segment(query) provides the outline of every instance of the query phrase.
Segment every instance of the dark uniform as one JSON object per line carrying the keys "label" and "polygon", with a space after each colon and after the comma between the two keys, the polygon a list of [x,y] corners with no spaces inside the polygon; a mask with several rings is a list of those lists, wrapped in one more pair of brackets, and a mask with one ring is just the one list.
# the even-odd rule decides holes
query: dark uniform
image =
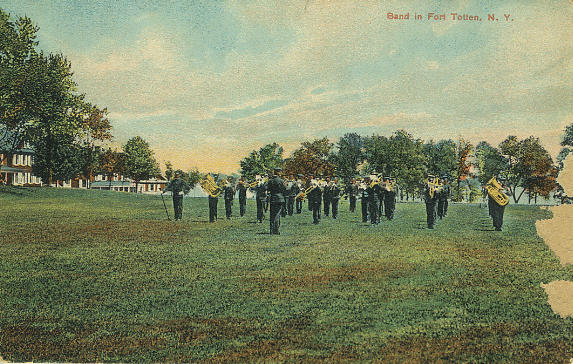
{"label": "dark uniform", "polygon": [[315,181],[310,184],[314,187],[307,195],[310,210],[313,212],[313,223],[317,225],[320,221],[320,214],[322,198],[322,191]]}
{"label": "dark uniform", "polygon": [[[503,219],[504,215],[505,205],[501,205],[493,198],[488,194],[488,203],[490,214],[492,218],[495,231],[502,231]],[[500,193],[504,191],[503,184]]]}
{"label": "dark uniform", "polygon": [[361,204],[362,218],[362,222],[364,223],[368,222],[369,208],[369,191],[368,187],[369,183],[369,178],[365,178],[363,182],[361,184],[359,190],[361,193]]}
{"label": "dark uniform", "polygon": [[172,191],[172,195],[173,201],[175,220],[181,220],[182,216],[183,206],[183,196],[187,194],[190,190],[190,188],[186,182],[185,182],[177,176],[173,180],[169,182],[162,193],[164,193],[167,191]]}
{"label": "dark uniform", "polygon": [[340,187],[339,187],[337,182],[335,181],[330,188],[331,198],[332,215],[333,219],[337,219],[340,196],[340,191],[341,193]]}
{"label": "dark uniform", "polygon": [[433,229],[435,225],[437,213],[437,203],[439,191],[435,191],[432,197],[430,191],[430,186],[426,185],[423,196],[426,205],[427,221],[427,226],[429,229]]}
{"label": "dark uniform", "polygon": [[269,180],[267,187],[269,195],[270,209],[270,235],[279,235],[281,211],[285,203],[285,199],[284,195],[286,191],[286,187],[283,179],[279,177],[280,170],[275,169],[275,174],[272,179]]}
{"label": "dark uniform", "polygon": [[450,187],[446,182],[445,180],[441,180],[442,184],[441,189],[438,195],[437,212],[437,216],[439,219],[443,219],[446,215],[447,213],[448,201],[451,192]]}
{"label": "dark uniform", "polygon": [[287,212],[288,216],[292,216],[294,213],[295,203],[295,199],[298,194],[300,191],[296,182],[293,176],[291,176],[289,182],[288,180],[286,189],[287,193]]}
{"label": "dark uniform", "polygon": [[[219,195],[215,196],[210,195],[208,196],[209,212],[209,222],[213,223],[217,220],[218,198]],[[215,184],[217,181],[218,177],[216,174],[214,177]]]}
{"label": "dark uniform", "polygon": [[228,180],[227,184],[223,187],[223,193],[225,204],[226,217],[229,221],[232,215],[232,206],[235,194],[235,189],[232,183],[232,180]]}
{"label": "dark uniform", "polygon": [[237,186],[239,203],[240,211],[240,217],[244,216],[246,212],[246,208],[247,192],[248,187],[246,183],[242,177]]}
{"label": "dark uniform", "polygon": [[392,220],[394,216],[396,201],[396,191],[390,180],[388,178],[384,191],[384,213],[387,220]]}
{"label": "dark uniform", "polygon": [[296,213],[298,214],[302,213],[303,203],[303,199],[301,198],[296,199],[301,192],[303,192],[304,185],[302,179],[303,176],[300,173],[298,179],[295,183],[295,185],[294,189],[296,194],[295,195],[295,199]]}
{"label": "dark uniform", "polygon": [[354,212],[356,207],[356,202],[358,194],[358,185],[354,179],[353,179],[351,184],[349,184],[347,188],[346,193],[349,199],[349,210],[350,212]]}
{"label": "dark uniform", "polygon": [[258,178],[258,183],[255,187],[255,193],[257,205],[257,222],[262,223],[266,209],[265,207],[267,199],[267,185],[262,179]]}
{"label": "dark uniform", "polygon": [[331,183],[330,178],[327,178],[327,179],[324,184],[323,191],[323,196],[324,214],[325,216],[329,216],[331,203],[332,194],[331,187]]}
{"label": "dark uniform", "polygon": [[[378,225],[380,221],[380,206],[381,198],[383,193],[382,188],[379,183],[373,183],[367,188],[369,199],[369,205],[370,221],[372,225]],[[377,180],[371,179],[375,182]]]}

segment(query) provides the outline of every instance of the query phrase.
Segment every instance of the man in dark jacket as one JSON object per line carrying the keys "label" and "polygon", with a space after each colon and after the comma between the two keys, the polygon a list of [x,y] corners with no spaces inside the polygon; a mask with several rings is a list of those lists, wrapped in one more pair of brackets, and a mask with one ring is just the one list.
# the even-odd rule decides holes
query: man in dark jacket
{"label": "man in dark jacket", "polygon": [[237,185],[239,203],[240,211],[240,215],[241,217],[245,215],[246,211],[246,207],[247,193],[248,185],[243,176],[242,176],[239,181]]}
{"label": "man in dark jacket", "polygon": [[269,196],[270,206],[270,235],[279,235],[281,211],[284,205],[285,201],[285,196],[286,188],[284,180],[280,177],[282,170],[281,168],[275,168],[274,172],[274,176],[268,181],[267,188]]}
{"label": "man in dark jacket", "polygon": [[232,206],[235,194],[235,188],[233,184],[233,179],[232,177],[228,177],[227,182],[223,188],[223,194],[225,202],[225,206],[226,216],[227,220],[230,220],[232,215]]}
{"label": "man in dark jacket", "polygon": [[182,216],[183,206],[183,196],[187,194],[190,190],[189,185],[180,178],[180,173],[176,173],[174,179],[168,183],[163,192],[162,191],[163,195],[167,190],[172,192],[175,220],[181,220]]}

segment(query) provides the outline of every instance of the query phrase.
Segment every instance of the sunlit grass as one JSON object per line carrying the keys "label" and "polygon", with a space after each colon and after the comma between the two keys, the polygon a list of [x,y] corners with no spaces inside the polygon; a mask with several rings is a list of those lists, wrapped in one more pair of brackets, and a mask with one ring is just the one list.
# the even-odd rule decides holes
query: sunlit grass
{"label": "sunlit grass", "polygon": [[[102,362],[287,362],[330,363],[349,362],[503,362],[528,363],[566,362],[572,356],[572,321],[555,316],[539,283],[572,278],[570,266],[564,268],[535,232],[535,220],[552,217],[547,210],[528,206],[508,206],[503,232],[494,232],[485,209],[477,205],[452,204],[449,216],[433,230],[425,229],[423,204],[398,204],[395,219],[373,227],[362,223],[358,212],[351,214],[344,204],[338,220],[327,218],[313,226],[310,211],[282,219],[281,236],[268,235],[268,222],[256,224],[254,201],[249,201],[246,216],[209,224],[206,198],[186,198],[182,222],[167,221],[161,197],[137,194],[59,189],[23,189],[0,194],[3,203],[0,275],[0,357],[15,361]],[[219,217],[224,216],[224,203],[219,201]],[[171,201],[166,197],[169,214],[173,216]]]}

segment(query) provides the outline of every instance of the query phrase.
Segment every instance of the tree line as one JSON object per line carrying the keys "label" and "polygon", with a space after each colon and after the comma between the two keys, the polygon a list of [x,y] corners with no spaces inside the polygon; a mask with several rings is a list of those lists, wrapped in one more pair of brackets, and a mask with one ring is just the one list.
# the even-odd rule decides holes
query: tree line
{"label": "tree line", "polygon": [[309,142],[304,142],[288,158],[283,158],[284,149],[274,142],[252,152],[240,162],[240,174],[252,179],[257,174],[265,174],[277,167],[282,167],[286,175],[314,175],[335,176],[347,181],[360,176],[375,173],[396,178],[406,200],[420,195],[428,175],[445,176],[451,181],[454,201],[476,201],[482,196],[482,187],[493,177],[502,178],[515,203],[519,202],[525,193],[530,200],[538,197],[549,198],[551,193],[560,190],[556,180],[564,158],[573,151],[573,124],[566,128],[562,148],[556,164],[537,138],[533,136],[520,140],[515,136],[509,136],[496,147],[483,140],[475,146],[461,137],[457,140],[425,141],[415,137],[401,128],[388,137],[381,135],[362,136],[355,133],[346,134],[335,143],[331,143],[326,137]]}

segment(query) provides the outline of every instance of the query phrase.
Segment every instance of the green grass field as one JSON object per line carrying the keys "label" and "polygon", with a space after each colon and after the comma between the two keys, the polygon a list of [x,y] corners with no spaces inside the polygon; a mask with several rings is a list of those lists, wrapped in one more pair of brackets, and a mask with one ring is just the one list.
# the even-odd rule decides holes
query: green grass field
{"label": "green grass field", "polygon": [[[167,221],[160,196],[83,190],[2,188],[0,263],[0,356],[7,361],[78,362],[324,363],[566,363],[573,357],[573,321],[554,315],[540,284],[560,279],[573,280],[572,266],[563,267],[536,233],[535,220],[551,218],[551,212],[535,206],[507,206],[503,232],[494,232],[486,210],[477,205],[450,204],[450,214],[432,230],[425,229],[425,205],[417,203],[398,204],[395,220],[373,227],[361,223],[359,212],[351,214],[343,203],[338,221],[327,218],[313,226],[310,211],[282,219],[280,236],[270,236],[268,222],[256,224],[254,201],[248,201],[247,216],[224,221],[224,203],[219,201],[219,221],[209,225],[206,198],[185,198],[183,221]],[[173,216],[170,199],[166,198],[169,214]],[[237,201],[233,213],[238,216]]]}

